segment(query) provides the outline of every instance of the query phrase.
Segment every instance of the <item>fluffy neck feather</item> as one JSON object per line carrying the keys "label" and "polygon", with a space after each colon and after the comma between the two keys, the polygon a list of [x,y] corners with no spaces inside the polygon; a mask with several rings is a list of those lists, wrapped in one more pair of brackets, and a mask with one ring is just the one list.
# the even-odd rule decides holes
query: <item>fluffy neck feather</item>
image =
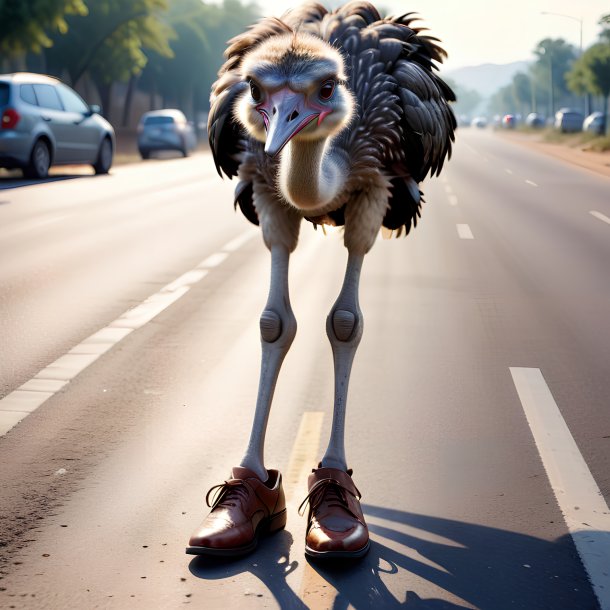
{"label": "fluffy neck feather", "polygon": [[291,140],[281,154],[279,177],[279,185],[283,196],[297,208],[311,212],[327,206],[341,190],[346,181],[347,173],[347,161],[337,157],[337,151],[333,150],[327,138],[315,140]]}

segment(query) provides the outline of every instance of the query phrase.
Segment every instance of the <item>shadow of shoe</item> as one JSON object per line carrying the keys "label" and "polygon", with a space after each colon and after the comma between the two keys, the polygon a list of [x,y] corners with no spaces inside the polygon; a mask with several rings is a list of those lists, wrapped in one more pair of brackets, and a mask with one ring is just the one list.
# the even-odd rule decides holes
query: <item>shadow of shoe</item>
{"label": "shadow of shoe", "polygon": [[196,577],[205,580],[219,580],[231,578],[249,572],[257,578],[266,586],[281,608],[305,609],[306,607],[286,582],[287,576],[296,570],[299,564],[296,560],[290,561],[290,552],[293,542],[293,538],[289,531],[284,530],[272,536],[261,540],[256,550],[249,555],[237,558],[220,558],[201,556],[196,557],[189,563],[189,570]]}

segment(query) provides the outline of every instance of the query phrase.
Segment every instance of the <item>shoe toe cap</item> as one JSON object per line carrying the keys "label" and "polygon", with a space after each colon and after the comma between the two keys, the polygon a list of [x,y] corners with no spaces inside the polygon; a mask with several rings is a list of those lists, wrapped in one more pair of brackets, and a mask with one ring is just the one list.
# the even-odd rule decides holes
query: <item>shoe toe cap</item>
{"label": "shoe toe cap", "polygon": [[359,523],[353,527],[345,531],[337,532],[318,525],[311,528],[306,541],[308,547],[317,552],[352,552],[357,551],[363,548],[367,545],[369,538],[368,531],[366,527]]}

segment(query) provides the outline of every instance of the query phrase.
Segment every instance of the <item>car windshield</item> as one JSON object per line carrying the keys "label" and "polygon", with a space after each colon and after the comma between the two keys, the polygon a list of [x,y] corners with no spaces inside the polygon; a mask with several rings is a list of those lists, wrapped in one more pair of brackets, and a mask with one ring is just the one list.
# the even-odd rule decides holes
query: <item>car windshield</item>
{"label": "car windshield", "polygon": [[174,123],[174,118],[170,116],[150,116],[145,119],[144,125],[148,126],[155,125],[161,125],[170,124]]}
{"label": "car windshield", "polygon": [[0,106],[4,106],[8,104],[9,94],[9,87],[8,83],[0,82]]}

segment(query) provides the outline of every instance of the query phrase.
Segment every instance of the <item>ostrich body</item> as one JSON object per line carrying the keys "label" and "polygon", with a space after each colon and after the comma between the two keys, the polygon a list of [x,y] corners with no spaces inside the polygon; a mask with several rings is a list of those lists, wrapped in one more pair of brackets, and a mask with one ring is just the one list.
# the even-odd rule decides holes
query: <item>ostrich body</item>
{"label": "ostrich body", "polygon": [[304,218],[315,224],[343,225],[348,259],[343,287],[328,316],[326,326],[334,357],[335,393],[333,419],[329,443],[320,465],[347,471],[344,436],[347,391],[353,359],[363,332],[363,317],[358,302],[358,286],[364,255],[370,250],[381,227],[407,234],[420,215],[421,195],[418,185],[428,173],[439,174],[444,159],[451,151],[455,120],[447,101],[455,99],[451,90],[433,71],[433,61],[442,61],[444,53],[433,40],[411,26],[411,15],[381,19],[375,7],[365,2],[352,2],[331,13],[316,3],[286,13],[281,19],[265,18],[229,43],[224,64],[213,87],[208,127],[210,143],[219,174],[239,178],[234,201],[250,221],[261,226],[264,241],[271,253],[271,279],[269,297],[260,319],[262,350],[261,376],[251,436],[241,466],[253,471],[264,481],[267,477],[263,456],[265,431],[279,368],[296,334],[296,323],[290,304],[288,288],[288,259],[297,244],[300,224]]}

